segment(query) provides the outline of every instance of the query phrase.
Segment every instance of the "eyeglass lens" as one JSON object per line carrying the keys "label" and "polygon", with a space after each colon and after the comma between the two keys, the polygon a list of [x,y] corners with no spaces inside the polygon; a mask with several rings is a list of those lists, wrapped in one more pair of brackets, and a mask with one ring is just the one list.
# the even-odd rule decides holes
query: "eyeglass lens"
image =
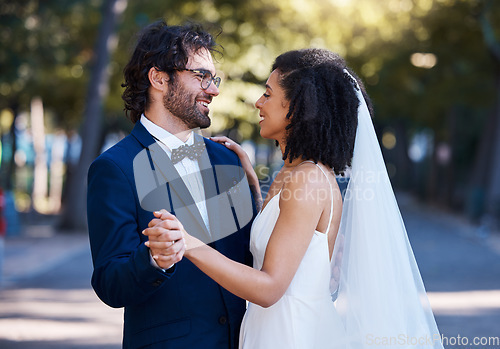
{"label": "eyeglass lens", "polygon": [[210,72],[205,72],[202,79],[202,87],[203,89],[207,89],[210,85],[212,81],[213,81],[216,87],[219,87],[221,80],[221,78],[220,77],[216,77],[214,78]]}

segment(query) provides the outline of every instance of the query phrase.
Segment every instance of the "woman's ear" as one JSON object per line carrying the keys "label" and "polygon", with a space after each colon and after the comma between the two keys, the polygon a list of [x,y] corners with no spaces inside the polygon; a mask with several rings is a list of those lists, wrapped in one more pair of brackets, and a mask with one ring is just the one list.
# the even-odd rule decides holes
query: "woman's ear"
{"label": "woman's ear", "polygon": [[149,70],[148,75],[148,77],[152,88],[158,90],[160,90],[164,92],[168,89],[169,75],[166,73],[161,71],[154,67],[153,67]]}

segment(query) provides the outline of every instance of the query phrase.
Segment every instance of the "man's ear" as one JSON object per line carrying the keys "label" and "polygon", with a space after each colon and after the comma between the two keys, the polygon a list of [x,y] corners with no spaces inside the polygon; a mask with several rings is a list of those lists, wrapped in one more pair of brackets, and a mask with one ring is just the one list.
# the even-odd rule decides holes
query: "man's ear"
{"label": "man's ear", "polygon": [[149,70],[148,75],[148,77],[152,88],[158,90],[160,90],[164,92],[168,90],[169,75],[166,73],[161,71],[154,67],[153,67]]}

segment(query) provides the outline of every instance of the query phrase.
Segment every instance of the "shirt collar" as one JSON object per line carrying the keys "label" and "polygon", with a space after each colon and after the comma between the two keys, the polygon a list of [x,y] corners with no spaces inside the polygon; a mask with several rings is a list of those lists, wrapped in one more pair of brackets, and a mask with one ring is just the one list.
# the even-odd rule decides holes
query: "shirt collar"
{"label": "shirt collar", "polygon": [[175,149],[183,145],[192,145],[194,142],[194,138],[192,130],[186,142],[182,142],[180,139],[163,128],[157,125],[150,120],[142,113],[140,121],[142,124],[151,135],[167,146],[170,150]]}

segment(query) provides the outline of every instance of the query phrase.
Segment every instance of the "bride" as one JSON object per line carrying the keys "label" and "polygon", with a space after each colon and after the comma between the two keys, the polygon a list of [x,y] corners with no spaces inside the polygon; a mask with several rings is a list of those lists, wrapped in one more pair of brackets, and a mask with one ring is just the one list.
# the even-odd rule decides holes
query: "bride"
{"label": "bride", "polygon": [[[287,52],[277,57],[266,85],[266,92],[255,102],[260,114],[261,137],[275,140],[280,147],[285,163],[273,181],[263,205],[252,225],[250,247],[254,259],[253,268],[232,261],[184,231],[186,250],[184,256],[223,287],[249,302],[240,333],[240,348],[315,348],[356,348],[395,347],[442,348],[439,335],[387,175],[366,102],[361,82],[347,68],[343,59],[329,51],[318,48]],[[183,230],[182,224],[171,214],[162,210],[144,233],[149,236],[149,248],[164,251],[156,259],[167,258],[175,252],[161,235],[173,230]],[[256,178],[247,156],[239,145],[223,136],[212,138],[238,153],[250,181]],[[343,199],[334,177],[350,171],[350,180]]]}

